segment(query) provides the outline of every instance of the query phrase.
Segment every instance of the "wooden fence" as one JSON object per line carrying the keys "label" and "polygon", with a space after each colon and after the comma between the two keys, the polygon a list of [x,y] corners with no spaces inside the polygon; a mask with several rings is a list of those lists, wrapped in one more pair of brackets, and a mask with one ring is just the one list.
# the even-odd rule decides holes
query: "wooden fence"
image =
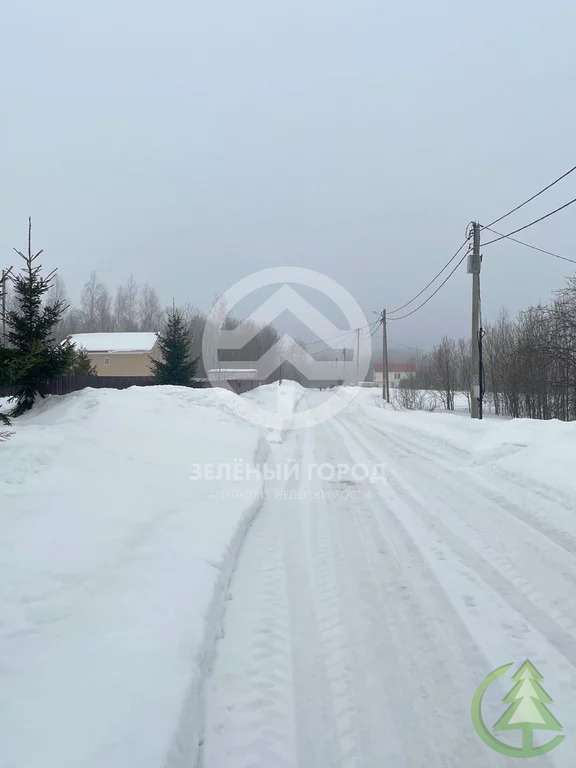
{"label": "wooden fence", "polygon": [[[81,390],[87,387],[98,388],[102,388],[125,389],[132,386],[149,386],[153,384],[153,377],[132,377],[110,376],[78,375],[66,375],[53,379],[47,380],[40,385],[39,392],[43,395],[62,395]],[[15,387],[0,389],[0,396],[9,397],[15,393]]]}
{"label": "wooden fence", "polygon": [[[99,388],[124,389],[134,386],[150,386],[154,383],[152,377],[97,376],[93,375],[67,375],[44,381],[39,388],[40,395],[65,395],[88,387]],[[227,381],[228,386],[237,394],[245,392],[258,386],[263,382],[252,380],[240,380],[232,379]],[[213,384],[207,379],[196,379],[196,386],[203,388],[208,388],[219,385]],[[9,397],[15,394],[15,387],[0,388],[0,397]]]}

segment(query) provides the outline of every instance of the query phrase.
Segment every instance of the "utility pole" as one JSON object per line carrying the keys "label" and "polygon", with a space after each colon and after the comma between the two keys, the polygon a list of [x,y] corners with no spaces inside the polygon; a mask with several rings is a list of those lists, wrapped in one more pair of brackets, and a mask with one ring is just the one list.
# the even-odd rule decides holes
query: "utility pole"
{"label": "utility pole", "polygon": [[382,398],[385,399],[389,404],[390,400],[389,380],[388,365],[387,333],[387,326],[386,309],[383,309],[381,314],[382,330],[383,352],[383,377]]}
{"label": "utility pole", "polygon": [[11,267],[8,269],[3,269],[0,281],[1,297],[1,307],[2,329],[2,346],[6,346],[6,299],[7,293],[6,286],[6,282],[11,273],[13,268]]}
{"label": "utility pole", "polygon": [[471,341],[472,361],[471,400],[471,418],[476,419],[482,418],[481,395],[480,344],[480,272],[481,266],[480,243],[480,226],[478,222],[472,222],[473,249],[468,258],[468,273],[472,273],[472,337]]}
{"label": "utility pole", "polygon": [[356,385],[359,386],[359,358],[360,338],[360,329],[356,329]]}

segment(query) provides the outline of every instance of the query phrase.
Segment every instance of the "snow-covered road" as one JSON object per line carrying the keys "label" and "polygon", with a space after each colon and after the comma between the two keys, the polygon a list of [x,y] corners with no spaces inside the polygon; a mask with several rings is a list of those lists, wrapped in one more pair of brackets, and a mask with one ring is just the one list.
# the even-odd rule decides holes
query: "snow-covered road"
{"label": "snow-covered road", "polygon": [[[293,466],[287,477],[268,478],[268,498],[247,536],[231,586],[230,600],[206,696],[206,726],[201,761],[204,768],[333,768],[338,765],[359,768],[487,767],[509,765],[512,759],[490,750],[474,732],[469,711],[476,688],[493,669],[529,658],[544,675],[544,686],[555,702],[548,706],[563,725],[567,740],[551,754],[531,760],[535,766],[572,766],[576,728],[576,497],[497,463],[496,458],[527,446],[510,443],[491,452],[471,452],[467,447],[394,412],[361,404],[314,428],[285,432],[283,442],[271,445],[270,465]],[[504,711],[501,701],[512,685],[507,680],[494,683],[484,702],[484,718],[491,726]],[[368,479],[335,477],[314,468],[340,465],[368,467]],[[303,409],[327,393],[308,392],[297,405]],[[371,468],[385,464],[385,482],[373,481]],[[543,733],[534,743],[547,742],[555,734]],[[506,737],[509,743],[520,744],[513,730]]]}
{"label": "snow-covered road", "polygon": [[[411,768],[489,768],[510,765],[511,758],[492,751],[475,733],[470,715],[477,686],[497,667],[514,665],[486,690],[482,711],[489,729],[509,710],[501,701],[513,687],[512,675],[527,658],[543,676],[543,690],[527,686],[562,726],[565,739],[555,751],[531,761],[534,766],[573,767],[576,724],[576,424],[522,420],[472,420],[448,414],[399,411],[383,406],[376,390],[345,388],[357,399],[336,416],[305,429],[292,429],[304,414],[323,414],[334,392],[311,391],[289,382],[264,386],[240,397],[224,391],[163,387],[89,390],[46,400],[13,424],[14,436],[0,448],[0,768]],[[506,743],[520,746],[520,729],[496,734]],[[556,733],[536,729],[533,744],[546,744]],[[541,712],[527,694],[523,719]]]}

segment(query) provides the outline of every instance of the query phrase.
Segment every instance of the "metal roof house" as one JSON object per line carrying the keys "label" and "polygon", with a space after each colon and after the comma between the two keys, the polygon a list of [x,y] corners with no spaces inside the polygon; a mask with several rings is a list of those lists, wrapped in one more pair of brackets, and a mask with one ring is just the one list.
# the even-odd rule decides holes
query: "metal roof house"
{"label": "metal roof house", "polygon": [[158,335],[154,332],[114,332],[110,333],[84,333],[72,334],[66,338],[75,347],[85,349],[99,376],[138,377],[151,376],[150,365],[150,358],[160,359],[160,352],[158,346]]}
{"label": "metal roof house", "polygon": [[[397,387],[402,381],[416,374],[416,366],[414,362],[407,362],[403,363],[389,363],[388,368],[388,381],[390,387]],[[383,364],[375,364],[373,371],[373,378],[374,382],[381,385],[383,378]]]}

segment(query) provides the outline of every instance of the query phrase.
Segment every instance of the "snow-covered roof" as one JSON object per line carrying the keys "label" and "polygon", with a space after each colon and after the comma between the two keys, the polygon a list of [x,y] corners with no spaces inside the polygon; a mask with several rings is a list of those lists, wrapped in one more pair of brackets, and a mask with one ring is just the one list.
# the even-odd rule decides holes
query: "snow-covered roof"
{"label": "snow-covered roof", "polygon": [[131,352],[151,352],[158,338],[156,333],[152,332],[114,332],[112,333],[80,333],[70,335],[67,340],[74,346],[83,348],[88,352],[126,353]]}

